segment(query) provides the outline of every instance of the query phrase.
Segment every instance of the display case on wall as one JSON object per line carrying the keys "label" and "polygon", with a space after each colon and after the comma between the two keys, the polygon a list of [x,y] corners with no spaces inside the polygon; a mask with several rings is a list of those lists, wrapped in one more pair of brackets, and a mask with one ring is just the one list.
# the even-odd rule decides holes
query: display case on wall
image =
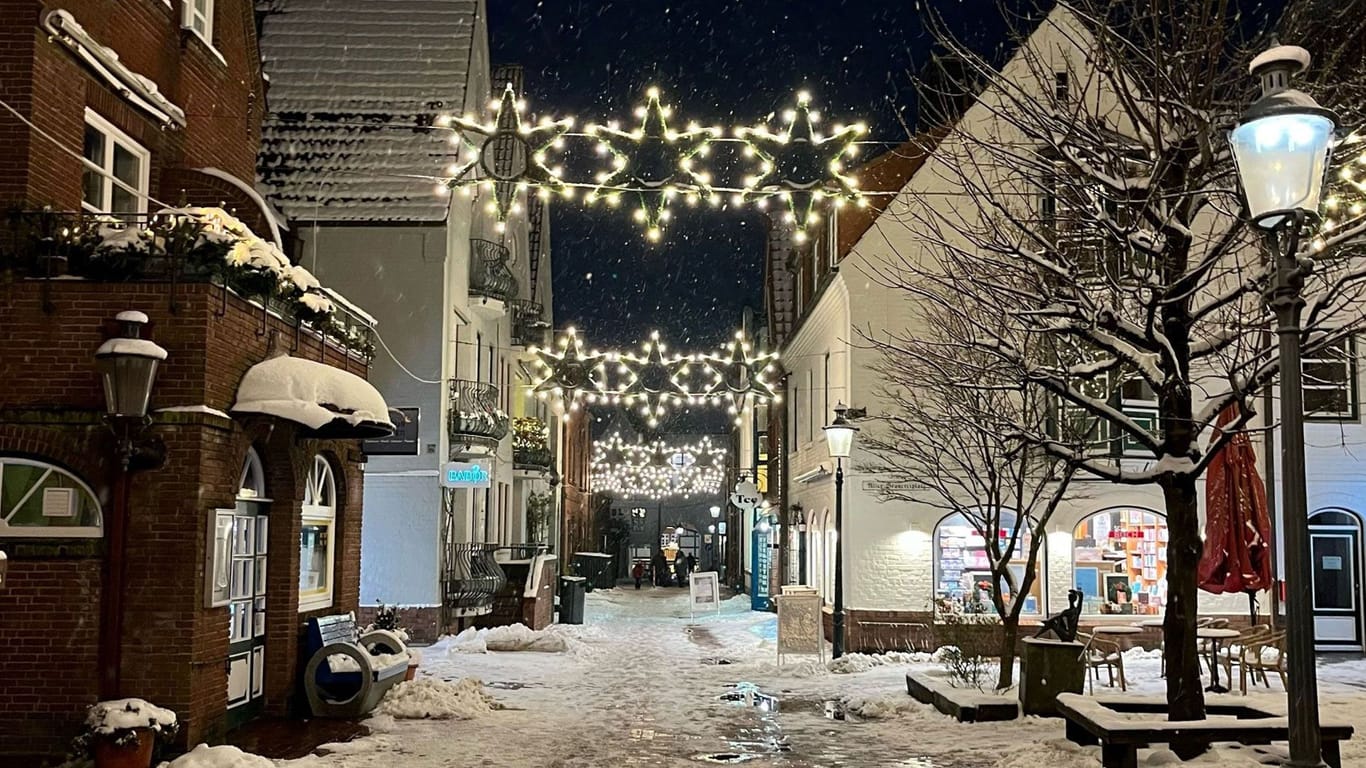
{"label": "display case on wall", "polygon": [[[992,579],[986,539],[976,527],[970,524],[959,514],[945,520],[937,529],[936,552],[938,559],[936,597],[956,602],[966,613],[994,613],[991,598]],[[1020,539],[1011,555],[1010,566],[1016,585],[1023,581],[1029,549],[1029,531],[1022,531]],[[1038,615],[1042,613],[1042,579],[1036,577],[1026,598],[1023,615]],[[997,531],[1003,547],[1011,534],[1011,528]],[[1014,520],[1002,520],[1003,525],[1013,526]]]}
{"label": "display case on wall", "polygon": [[1161,613],[1166,597],[1166,580],[1168,531],[1164,519],[1151,511],[1136,509],[1117,509],[1099,513],[1079,523],[1074,534],[1073,571],[1074,587],[1084,594],[1083,609],[1085,613],[1155,615]]}

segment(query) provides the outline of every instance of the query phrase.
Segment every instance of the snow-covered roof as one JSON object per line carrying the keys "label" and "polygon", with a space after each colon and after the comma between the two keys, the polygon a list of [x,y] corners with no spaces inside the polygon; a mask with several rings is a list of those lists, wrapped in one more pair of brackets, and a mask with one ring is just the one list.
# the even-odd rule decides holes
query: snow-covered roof
{"label": "snow-covered roof", "polygon": [[42,20],[42,26],[54,39],[69,49],[106,82],[110,88],[134,105],[155,117],[164,125],[186,126],[186,117],[184,111],[162,94],[154,81],[132,70],[121,61],[117,52],[93,38],[69,11],[58,9],[49,12]]}
{"label": "snow-covered roof", "polygon": [[282,355],[255,365],[246,372],[238,388],[236,402],[230,410],[235,413],[255,413],[275,416],[303,425],[320,437],[367,438],[386,436],[393,432],[388,406],[379,392],[362,378],[346,371],[313,361]]}
{"label": "snow-covered roof", "polygon": [[258,172],[265,194],[292,219],[330,221],[440,221],[446,218],[449,199],[435,193],[432,177],[441,175],[457,156],[448,131],[413,127],[433,124],[436,115],[462,113],[474,39],[478,0],[273,0],[264,16],[260,45],[269,85]]}

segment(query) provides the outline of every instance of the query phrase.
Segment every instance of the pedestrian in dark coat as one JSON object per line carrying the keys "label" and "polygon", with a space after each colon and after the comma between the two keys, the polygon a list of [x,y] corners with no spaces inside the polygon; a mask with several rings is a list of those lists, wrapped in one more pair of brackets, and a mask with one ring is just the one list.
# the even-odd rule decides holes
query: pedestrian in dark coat
{"label": "pedestrian in dark coat", "polygon": [[636,590],[640,589],[642,584],[642,580],[644,576],[644,566],[642,562],[638,561],[634,564],[631,574],[634,580]]}

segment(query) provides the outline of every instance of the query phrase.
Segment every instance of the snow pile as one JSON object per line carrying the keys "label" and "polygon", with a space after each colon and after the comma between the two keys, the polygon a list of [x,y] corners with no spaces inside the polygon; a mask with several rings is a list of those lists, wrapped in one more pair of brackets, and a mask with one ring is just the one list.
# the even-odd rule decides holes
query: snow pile
{"label": "snow pile", "polygon": [[375,711],[380,715],[386,715],[399,719],[473,719],[501,707],[485,693],[481,681],[471,678],[466,678],[454,683],[426,678],[400,683],[388,692]]}
{"label": "snow pile", "polygon": [[994,764],[991,768],[1036,768],[1047,765],[1051,768],[1095,768],[1099,763],[1099,748],[1078,746],[1064,739],[1056,739],[1035,743],[1022,743],[1015,749],[1010,751]]}
{"label": "snow pile", "polygon": [[920,704],[906,694],[885,696],[869,695],[855,695],[843,697],[841,702],[844,710],[848,713],[864,719],[885,719],[918,709]]}
{"label": "snow pile", "polygon": [[113,734],[122,730],[146,727],[158,732],[174,728],[177,723],[177,715],[170,710],[158,707],[144,700],[136,698],[127,698],[96,703],[88,710],[86,724],[90,731],[97,734]]}
{"label": "snow pile", "polygon": [[[401,664],[406,666],[410,660],[409,652],[403,651],[391,654],[371,654],[372,669],[384,669]],[[347,654],[329,654],[327,661],[330,671],[334,673],[353,672],[360,672],[360,666],[356,660]]]}
{"label": "snow pile", "polygon": [[916,652],[889,651],[875,654],[851,653],[829,662],[827,666],[830,672],[838,674],[845,674],[865,672],[876,667],[886,665],[901,665],[931,662],[931,654]]}
{"label": "snow pile", "polygon": [[169,762],[162,762],[158,768],[275,768],[274,762],[264,757],[244,752],[236,747],[227,745],[211,746],[201,743],[189,752]]}
{"label": "snow pile", "polygon": [[1146,650],[1138,645],[1123,652],[1123,656],[1126,663],[1147,660],[1156,660],[1162,658],[1162,652],[1160,649]]}
{"label": "snow pile", "polygon": [[448,653],[471,653],[527,651],[549,653],[564,653],[571,648],[566,636],[546,630],[532,630],[521,623],[485,629],[468,628],[450,640]]}
{"label": "snow pile", "polygon": [[375,388],[359,376],[318,362],[282,355],[252,366],[243,376],[232,411],[240,413],[261,413],[286,419],[317,430],[337,419],[353,426],[368,422],[390,426],[388,406]]}

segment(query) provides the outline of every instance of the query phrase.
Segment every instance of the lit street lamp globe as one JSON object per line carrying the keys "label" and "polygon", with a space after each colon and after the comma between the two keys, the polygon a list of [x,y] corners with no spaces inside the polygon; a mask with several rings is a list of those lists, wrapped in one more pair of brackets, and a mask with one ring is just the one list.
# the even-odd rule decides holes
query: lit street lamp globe
{"label": "lit street lamp globe", "polygon": [[1298,220],[1316,216],[1321,201],[1336,125],[1335,114],[1321,106],[1308,94],[1289,87],[1290,78],[1307,67],[1310,60],[1308,52],[1297,46],[1276,46],[1256,57],[1249,67],[1250,72],[1262,79],[1263,95],[1248,108],[1231,134],[1230,143],[1251,221],[1262,230],[1276,229],[1289,217]]}
{"label": "lit street lamp globe", "polygon": [[832,423],[823,427],[826,437],[830,457],[837,459],[849,458],[855,435],[860,430],[845,419],[847,407],[840,403],[834,409],[836,417]]}

